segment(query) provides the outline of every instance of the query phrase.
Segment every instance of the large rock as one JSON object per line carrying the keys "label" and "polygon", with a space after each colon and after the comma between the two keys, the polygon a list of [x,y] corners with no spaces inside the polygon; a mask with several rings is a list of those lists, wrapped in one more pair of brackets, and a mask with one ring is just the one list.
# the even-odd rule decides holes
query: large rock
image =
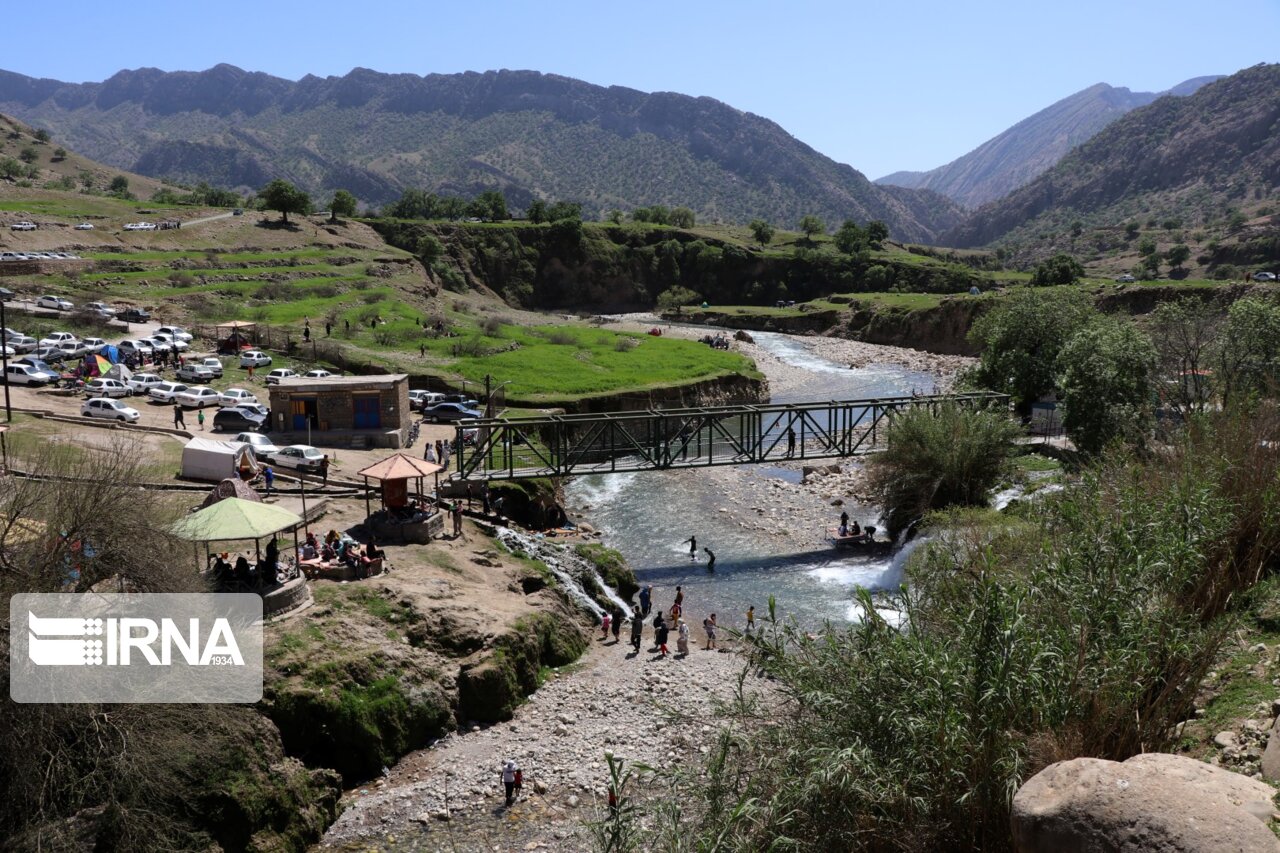
{"label": "large rock", "polygon": [[1155,753],[1136,756],[1123,763],[1085,757],[1052,764],[1025,783],[1013,799],[1012,830],[1016,850],[1022,853],[1082,853],[1098,851],[1125,853],[1251,853],[1257,851],[1280,852],[1280,842],[1267,826],[1274,808],[1274,789],[1265,784],[1187,757]]}
{"label": "large rock", "polygon": [[1266,747],[1260,761],[1260,769],[1264,778],[1271,781],[1280,781],[1280,718],[1278,718],[1271,728]]}

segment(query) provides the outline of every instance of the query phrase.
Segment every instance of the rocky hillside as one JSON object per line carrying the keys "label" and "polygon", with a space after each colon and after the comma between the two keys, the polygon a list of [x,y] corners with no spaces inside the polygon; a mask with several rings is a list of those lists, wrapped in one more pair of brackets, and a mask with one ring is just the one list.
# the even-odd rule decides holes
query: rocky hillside
{"label": "rocky hillside", "polygon": [[770,121],[711,99],[602,86],[527,70],[421,76],[356,69],[343,77],[307,77],[295,82],[221,64],[204,72],[122,71],[102,83],[71,84],[0,71],[0,110],[47,129],[72,147],[111,165],[153,175],[236,188],[258,188],[271,177],[284,176],[321,195],[345,187],[367,204],[384,204],[409,187],[459,194],[500,188],[517,207],[535,198],[580,200],[589,214],[655,204],[690,206],[703,218],[742,222],[758,216],[789,226],[811,212],[835,223],[845,218],[885,221],[897,238],[926,242],[959,221],[960,207],[935,193],[876,186],[854,169],[823,156]]}
{"label": "rocky hillside", "polygon": [[1162,94],[1187,96],[1220,76],[1205,76],[1186,81],[1162,93],[1136,92],[1099,83],[1065,98],[1027,118],[950,163],[926,172],[901,171],[877,179],[876,184],[934,190],[968,207],[975,207],[1003,196],[1024,185],[1056,164],[1071,149],[1092,137],[1113,121],[1132,110],[1151,103]]}
{"label": "rocky hillside", "polygon": [[1118,119],[1069,154],[1051,170],[1006,197],[982,207],[942,239],[952,246],[981,246],[1005,237],[1016,229],[1023,233],[1060,229],[1068,219],[1095,226],[1120,224],[1133,217],[1177,216],[1187,226],[1209,223],[1241,203],[1267,197],[1280,180],[1280,65],[1260,65],[1207,85],[1189,97],[1163,97]]}

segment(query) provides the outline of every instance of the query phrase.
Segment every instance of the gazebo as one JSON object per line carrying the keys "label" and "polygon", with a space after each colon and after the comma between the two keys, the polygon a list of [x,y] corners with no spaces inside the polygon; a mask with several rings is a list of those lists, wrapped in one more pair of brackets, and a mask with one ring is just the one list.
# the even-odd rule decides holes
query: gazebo
{"label": "gazebo", "polygon": [[297,528],[304,523],[301,517],[280,507],[235,497],[220,500],[178,521],[172,528],[174,535],[185,540],[205,543],[208,557],[208,543],[227,541],[254,541],[256,554],[260,557],[260,541],[281,531],[294,530],[295,550],[297,546]]}
{"label": "gazebo", "polygon": [[252,330],[256,341],[256,323],[247,321],[232,321],[215,326],[218,339],[217,344],[219,352],[236,353],[241,349],[250,345],[245,333]]}
{"label": "gazebo", "polygon": [[[443,520],[438,513],[431,514],[415,512],[409,507],[408,480],[418,479],[418,494],[424,494],[423,478],[431,475],[437,477],[443,466],[397,453],[358,472],[364,478],[366,487],[366,525],[377,534],[384,537],[392,530],[404,541],[429,541],[433,534],[443,530]],[[379,513],[380,519],[376,520],[370,504],[369,480],[379,481],[382,508]]]}

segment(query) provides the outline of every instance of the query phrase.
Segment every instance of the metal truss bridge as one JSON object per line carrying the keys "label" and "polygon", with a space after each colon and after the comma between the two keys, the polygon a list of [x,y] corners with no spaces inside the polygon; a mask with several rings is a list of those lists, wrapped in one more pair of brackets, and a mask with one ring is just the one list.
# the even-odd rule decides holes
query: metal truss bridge
{"label": "metal truss bridge", "polygon": [[[1008,408],[1008,398],[1001,394],[975,393],[781,404],[747,405],[552,416],[524,419],[484,419],[464,421],[458,425],[455,479],[503,480],[663,470],[851,457],[875,451],[884,437],[886,422],[903,409],[949,404],[973,408]],[[474,429],[475,442],[470,446],[461,439]]]}

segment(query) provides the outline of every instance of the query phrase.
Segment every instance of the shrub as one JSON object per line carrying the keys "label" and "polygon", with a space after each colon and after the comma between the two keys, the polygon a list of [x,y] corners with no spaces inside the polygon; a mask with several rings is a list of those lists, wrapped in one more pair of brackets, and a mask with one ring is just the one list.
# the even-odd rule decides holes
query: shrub
{"label": "shrub", "polygon": [[486,336],[495,337],[499,336],[506,321],[502,318],[494,316],[488,316],[480,323],[480,329]]}
{"label": "shrub", "polygon": [[1084,276],[1084,270],[1081,264],[1073,257],[1064,253],[1059,253],[1038,265],[1034,271],[1031,283],[1038,286],[1070,284]]}
{"label": "shrub", "polygon": [[1066,411],[1062,422],[1078,449],[1095,454],[1112,441],[1119,439],[1141,444],[1151,426],[1154,391],[1153,376],[1157,355],[1150,338],[1129,322],[1112,318],[1100,318],[1076,334],[1063,348],[1058,358],[1060,376],[1058,384]]}
{"label": "shrub", "polygon": [[676,285],[662,292],[657,298],[657,303],[660,308],[673,309],[677,307],[700,304],[703,300],[702,295],[685,287]]}

